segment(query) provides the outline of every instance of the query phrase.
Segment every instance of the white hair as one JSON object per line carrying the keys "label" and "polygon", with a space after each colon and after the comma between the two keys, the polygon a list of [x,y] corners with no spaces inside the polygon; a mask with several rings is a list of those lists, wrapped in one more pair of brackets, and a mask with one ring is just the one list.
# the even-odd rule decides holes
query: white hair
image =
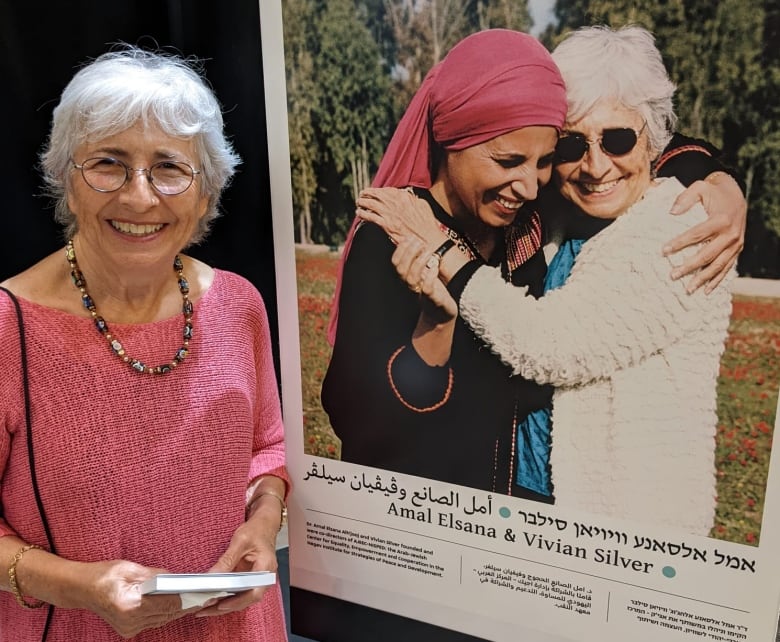
{"label": "white hair", "polygon": [[631,25],[615,30],[605,26],[583,27],[569,34],[551,53],[564,78],[568,103],[567,121],[577,121],[586,115],[600,100],[613,100],[624,107],[640,114],[647,124],[648,139],[653,156],[659,155],[671,139],[677,121],[673,105],[673,97],[676,87],[669,77],[651,32],[641,27]]}
{"label": "white hair", "polygon": [[103,54],[79,70],[65,88],[54,111],[49,139],[41,156],[41,165],[48,192],[55,200],[55,219],[65,226],[65,238],[71,238],[77,229],[76,218],[67,205],[67,188],[75,150],[81,144],[102,139],[122,132],[140,122],[144,126],[157,126],[168,136],[193,140],[199,163],[201,195],[208,196],[209,206],[189,243],[197,243],[207,234],[210,224],[219,214],[219,199],[241,160],[224,134],[221,107],[214,93],[202,76],[196,61],[160,52],[152,52],[124,44],[122,49]]}

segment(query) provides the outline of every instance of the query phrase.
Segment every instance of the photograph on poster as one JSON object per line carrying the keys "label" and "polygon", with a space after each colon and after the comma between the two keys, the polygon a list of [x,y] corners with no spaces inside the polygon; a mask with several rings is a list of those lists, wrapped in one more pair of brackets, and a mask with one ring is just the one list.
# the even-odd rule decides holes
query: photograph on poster
{"label": "photograph on poster", "polygon": [[[685,186],[703,178],[719,203],[745,203],[729,173],[742,180],[734,151],[725,148],[716,108],[707,112],[715,123],[691,122],[691,89],[680,80],[681,59],[647,70],[642,59],[634,69],[677,84],[678,129],[704,136],[725,150],[719,157],[705,140],[657,135],[669,115],[622,108],[649,100],[650,83],[643,84],[637,102],[591,99],[592,81],[574,98],[556,95],[555,81],[508,62],[516,42],[536,53],[540,41],[512,32],[468,28],[439,51],[409,40],[417,17],[403,12],[406,3],[385,3],[376,15],[355,12],[353,3],[332,3],[318,13],[306,3],[288,2],[274,14],[284,34],[274,60],[264,37],[264,66],[287,64],[283,72],[290,165],[283,208],[290,230],[287,262],[296,272],[298,333],[287,333],[301,370],[290,375],[301,390],[285,402],[292,467],[297,482],[291,529],[292,585],[489,639],[507,639],[522,608],[534,615],[540,594],[553,604],[563,584],[572,611],[597,621],[587,633],[569,622],[549,625],[550,640],[587,639],[614,629],[659,640],[645,626],[691,634],[708,617],[713,639],[759,639],[776,625],[778,590],[770,544],[778,510],[767,487],[777,402],[780,299],[744,288],[731,271],[712,292],[685,293],[688,280],[671,281],[669,272],[697,248],[665,259],[660,247],[698,222],[731,214],[699,208],[689,215],[660,217]],[[445,349],[426,361],[425,330],[452,322],[453,297],[434,279],[423,280],[431,250],[443,246],[439,271],[460,251],[464,263],[476,257],[503,270],[479,269],[463,290]],[[533,188],[550,181],[535,213],[516,206],[532,196],[514,191],[480,165],[481,155],[494,158],[505,176],[516,172],[518,148],[531,159]],[[632,177],[613,209],[599,209],[611,196],[584,187],[594,158]],[[641,202],[615,225],[566,233],[593,241],[574,244],[553,233],[573,201],[583,219],[613,219],[640,198]],[[549,240],[580,258],[561,291],[543,296],[545,272],[568,271]],[[571,90],[584,56],[571,39],[553,55]],[[488,591],[523,597],[522,604],[484,610],[467,598]],[[351,229],[356,202],[386,219],[392,240],[372,221]],[[567,131],[553,164],[555,138],[512,139],[535,128]],[[429,127],[413,117],[415,100],[448,119]],[[399,232],[405,224],[417,237],[430,222],[425,254]],[[569,24],[541,39],[550,50],[580,24]],[[378,191],[359,196],[367,186],[416,187],[415,193]],[[413,596],[400,589],[411,573],[425,582]],[[742,576],[743,595],[732,601],[733,585],[726,571]],[[653,168],[654,176],[669,178],[643,198]],[[758,258],[742,254],[739,261],[759,275]],[[466,215],[449,215],[453,189]],[[669,42],[670,34],[660,32],[647,51]],[[472,207],[462,193],[479,193]],[[478,131],[491,117],[492,134]],[[528,28],[493,21],[491,27]],[[642,591],[674,596],[656,600]],[[707,605],[701,613],[685,600]],[[419,217],[407,225],[399,214]],[[300,434],[290,417],[298,411]]]}

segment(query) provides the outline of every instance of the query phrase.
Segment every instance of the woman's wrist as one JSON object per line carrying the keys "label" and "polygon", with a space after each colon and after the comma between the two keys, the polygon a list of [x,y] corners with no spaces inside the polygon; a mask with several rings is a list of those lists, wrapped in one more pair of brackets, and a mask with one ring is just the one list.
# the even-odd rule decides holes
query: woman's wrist
{"label": "woman's wrist", "polygon": [[32,546],[20,541],[6,570],[6,578],[9,592],[19,601],[19,595],[29,607],[39,603],[54,605],[63,608],[86,608],[89,600],[85,595],[87,588],[83,582],[84,574],[80,563],[71,561],[50,553],[44,547]]}
{"label": "woman's wrist", "polygon": [[246,505],[246,520],[250,519],[262,507],[264,515],[271,515],[278,516],[278,531],[286,524],[287,516],[287,507],[285,498],[286,484],[281,478],[270,476],[259,478],[252,486],[252,494]]}
{"label": "woman's wrist", "polygon": [[46,604],[42,600],[29,599],[26,597],[27,593],[22,588],[19,576],[20,575],[19,566],[26,553],[35,550],[44,550],[41,546],[34,544],[24,544],[14,555],[8,568],[8,582],[9,588],[16,601],[22,608],[29,609],[40,608]]}
{"label": "woman's wrist", "polygon": [[446,254],[439,263],[439,278],[446,286],[452,279],[471,259],[460,247],[456,245],[454,249]]}
{"label": "woman's wrist", "polygon": [[247,508],[247,521],[259,517],[264,521],[273,526],[274,533],[278,532],[285,526],[287,519],[287,511],[286,504],[280,500],[279,496],[273,493],[266,492],[256,496]]}

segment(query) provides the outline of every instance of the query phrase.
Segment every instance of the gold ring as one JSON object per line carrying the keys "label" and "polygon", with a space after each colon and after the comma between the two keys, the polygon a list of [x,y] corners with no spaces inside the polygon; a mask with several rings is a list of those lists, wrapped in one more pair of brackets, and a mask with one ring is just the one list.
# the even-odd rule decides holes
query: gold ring
{"label": "gold ring", "polygon": [[413,287],[412,290],[415,294],[419,294],[420,293],[422,289],[420,284],[419,283]]}

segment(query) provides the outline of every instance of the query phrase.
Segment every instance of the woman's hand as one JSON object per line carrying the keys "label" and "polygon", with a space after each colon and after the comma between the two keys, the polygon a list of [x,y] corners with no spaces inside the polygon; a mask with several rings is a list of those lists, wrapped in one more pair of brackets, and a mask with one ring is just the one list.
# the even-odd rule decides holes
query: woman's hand
{"label": "woman's hand", "polygon": [[432,251],[417,238],[409,238],[399,243],[391,258],[392,263],[401,279],[420,298],[420,313],[412,337],[412,345],[419,356],[428,366],[444,366],[450,357],[454,332],[455,321],[458,311],[456,303],[439,278],[438,270],[439,264],[438,257],[432,258]]}
{"label": "woman's hand", "polygon": [[398,244],[407,239],[416,238],[435,248],[446,239],[446,235],[441,229],[428,204],[407,190],[388,187],[381,188],[368,188],[362,191],[357,200],[357,214],[360,218],[375,223],[383,229],[394,243]]}
{"label": "woman's hand", "polygon": [[457,317],[457,304],[438,277],[438,261],[431,261],[432,252],[423,242],[416,238],[410,238],[400,241],[392,256],[391,260],[399,276],[412,291],[420,295],[422,312],[430,317],[430,323],[435,324],[445,323]]}
{"label": "woman's hand", "polygon": [[[257,507],[247,520],[236,529],[227,548],[215,565],[210,568],[208,572],[236,572],[265,571],[276,572],[278,567],[276,555],[276,539],[280,524],[280,506],[277,498],[269,496],[260,497],[255,503]],[[242,610],[261,600],[268,586],[245,591],[222,599],[215,605],[197,612],[196,617],[224,615],[228,613]]]}
{"label": "woman's hand", "polygon": [[127,561],[110,561],[83,564],[79,571],[81,585],[85,587],[85,593],[78,598],[80,603],[73,605],[89,609],[103,619],[122,637],[128,639],[148,629],[157,628],[198,609],[182,610],[179,595],[142,595],[140,591],[141,583],[159,573],[164,573],[165,569],[154,569]]}
{"label": "woman's hand", "polygon": [[747,205],[738,183],[727,173],[719,171],[709,175],[705,181],[696,181],[677,198],[671,210],[672,214],[684,213],[697,202],[701,202],[708,214],[707,220],[693,227],[671,241],[663,249],[664,255],[669,255],[691,245],[705,243],[697,252],[672,272],[672,279],[678,279],[700,269],[688,285],[688,291],[693,292],[706,283],[705,291],[709,293],[721,282],[735,263],[744,245]]}
{"label": "woman's hand", "polygon": [[[183,610],[179,595],[141,595],[141,583],[166,570],[159,568],[152,568],[124,560],[93,562],[79,562],[67,559],[40,549],[28,550],[16,567],[16,582],[23,594],[60,608],[89,610],[105,621],[120,637],[131,638],[145,630],[160,627],[197,609]],[[16,536],[0,537],[0,564],[8,564],[14,553],[27,544]],[[0,586],[5,590],[10,590],[10,586],[0,582]]]}

